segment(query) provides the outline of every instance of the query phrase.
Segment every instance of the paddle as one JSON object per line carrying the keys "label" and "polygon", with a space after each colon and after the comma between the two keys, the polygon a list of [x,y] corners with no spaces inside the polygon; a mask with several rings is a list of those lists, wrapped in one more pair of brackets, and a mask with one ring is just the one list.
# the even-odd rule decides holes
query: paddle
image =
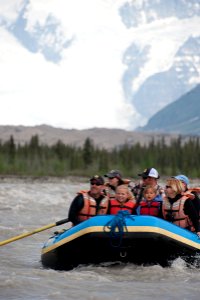
{"label": "paddle", "polygon": [[1,243],[0,241],[0,246],[3,246],[4,245],[12,242],[26,237],[34,234],[45,230],[50,228],[64,224],[70,221],[67,219],[61,219],[63,220],[58,221],[55,223],[50,224],[34,230],[32,232],[28,232],[11,238],[3,241]]}

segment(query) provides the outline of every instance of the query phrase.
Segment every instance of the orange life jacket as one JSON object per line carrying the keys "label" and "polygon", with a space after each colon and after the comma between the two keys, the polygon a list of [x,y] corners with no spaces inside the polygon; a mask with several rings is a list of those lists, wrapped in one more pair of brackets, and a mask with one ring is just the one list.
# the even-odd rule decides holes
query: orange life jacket
{"label": "orange life jacket", "polygon": [[167,197],[164,198],[162,208],[162,212],[165,220],[166,218],[167,220],[167,214],[171,214],[173,218],[171,221],[172,223],[177,225],[183,228],[190,228],[192,232],[193,231],[194,231],[191,220],[189,218],[184,212],[184,204],[185,202],[189,197],[185,195],[183,195],[183,196],[172,204],[169,201]]}
{"label": "orange life jacket", "polygon": [[192,187],[194,188],[189,188],[188,191],[191,192],[195,192],[200,193],[200,188],[198,187]]}
{"label": "orange life jacket", "polygon": [[95,199],[89,195],[88,191],[82,191],[78,193],[83,195],[84,203],[84,205],[82,209],[79,211],[78,216],[79,221],[83,221],[88,219],[94,216],[99,215],[105,215],[107,212],[108,208],[109,198],[106,196],[102,199],[98,207],[98,211],[97,208],[97,204]]}
{"label": "orange life jacket", "polygon": [[149,201],[151,202],[143,200],[140,203],[139,208],[140,206],[140,215],[145,215],[158,216],[159,214],[160,202],[156,201]]}
{"label": "orange life jacket", "polygon": [[119,211],[124,210],[128,210],[132,215],[134,207],[136,206],[136,202],[133,200],[128,200],[127,202],[123,203],[121,203],[115,199],[110,199],[110,214],[114,215],[118,213]]}

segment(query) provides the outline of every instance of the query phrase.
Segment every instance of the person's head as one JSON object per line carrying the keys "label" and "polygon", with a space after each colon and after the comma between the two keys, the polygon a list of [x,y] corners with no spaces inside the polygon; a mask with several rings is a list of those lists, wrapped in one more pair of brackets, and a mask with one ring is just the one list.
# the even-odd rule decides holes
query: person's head
{"label": "person's head", "polygon": [[104,187],[104,181],[103,177],[98,175],[94,175],[94,176],[90,178],[90,193],[92,197],[97,198],[100,196]]}
{"label": "person's head", "polygon": [[147,201],[151,201],[155,198],[157,194],[157,190],[155,186],[149,185],[147,185],[144,189],[143,193],[144,197]]}
{"label": "person's head", "polygon": [[189,178],[186,176],[182,174],[180,174],[178,175],[173,177],[179,180],[184,184],[185,188],[185,191],[187,189],[189,184],[190,184]]}
{"label": "person's head", "polygon": [[131,200],[133,196],[127,185],[122,185],[124,184],[120,185],[116,188],[116,194],[115,196],[117,200],[121,203],[123,203],[129,200],[130,198]]}
{"label": "person's head", "polygon": [[121,181],[122,183],[122,176],[120,171],[118,170],[111,170],[111,171],[104,175],[104,177],[107,177],[110,185],[114,187],[117,187],[118,186]]}
{"label": "person's head", "polygon": [[167,179],[166,183],[165,192],[167,196],[168,197],[173,198],[177,195],[180,194],[185,191],[185,188],[182,182],[178,179],[172,177],[168,179]]}
{"label": "person's head", "polygon": [[143,181],[143,183],[146,187],[146,185],[150,185],[154,186],[157,185],[157,181],[160,177],[158,171],[154,168],[148,168],[143,171],[143,172],[138,174],[138,176],[141,176]]}

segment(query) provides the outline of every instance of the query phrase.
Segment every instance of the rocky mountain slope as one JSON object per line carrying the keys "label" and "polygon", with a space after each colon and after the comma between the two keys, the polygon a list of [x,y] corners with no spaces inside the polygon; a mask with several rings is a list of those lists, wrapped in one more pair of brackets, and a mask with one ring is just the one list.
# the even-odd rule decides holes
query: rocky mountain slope
{"label": "rocky mountain slope", "polygon": [[142,131],[149,132],[147,131],[154,132],[159,132],[183,134],[192,135],[200,135],[200,84],[180,98],[176,101],[170,104],[158,112],[149,120],[148,124],[140,129]]}
{"label": "rocky mountain slope", "polygon": [[[138,143],[142,145],[147,144],[152,141],[153,138],[156,142],[160,140],[165,137],[166,144],[170,143],[172,138],[177,138],[178,134],[167,134],[153,133],[132,131],[128,131],[117,129],[95,128],[84,130],[67,129],[57,128],[45,125],[30,127],[22,126],[0,126],[0,141],[4,142],[10,139],[12,135],[16,144],[24,144],[29,142],[32,136],[38,135],[40,143],[41,144],[53,145],[59,140],[68,145],[82,146],[84,143],[86,138],[89,138],[93,141],[94,145],[100,148],[111,149],[115,147],[119,147],[125,144],[132,145]],[[185,135],[184,140],[186,140],[190,137],[186,136]]]}

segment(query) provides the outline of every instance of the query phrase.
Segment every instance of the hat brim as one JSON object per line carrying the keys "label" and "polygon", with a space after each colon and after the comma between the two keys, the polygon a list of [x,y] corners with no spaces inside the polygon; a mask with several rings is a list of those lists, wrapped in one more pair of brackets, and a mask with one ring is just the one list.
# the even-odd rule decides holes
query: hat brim
{"label": "hat brim", "polygon": [[138,174],[138,176],[142,176],[141,177],[146,179],[146,178],[150,176],[143,174]]}
{"label": "hat brim", "polygon": [[138,174],[139,177],[140,175],[143,179],[147,179],[149,177],[157,179],[159,179],[159,176],[157,177],[149,175],[142,174]]}
{"label": "hat brim", "polygon": [[119,176],[117,175],[111,174],[108,174],[104,175],[104,177],[113,178],[119,178]]}

